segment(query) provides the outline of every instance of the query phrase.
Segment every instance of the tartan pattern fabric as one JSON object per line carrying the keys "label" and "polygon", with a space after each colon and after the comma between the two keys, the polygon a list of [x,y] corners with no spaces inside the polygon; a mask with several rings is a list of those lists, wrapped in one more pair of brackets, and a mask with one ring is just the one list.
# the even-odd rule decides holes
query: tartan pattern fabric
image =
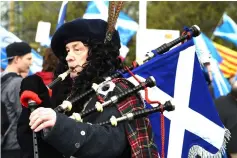
{"label": "tartan pattern fabric", "polygon": [[[159,156],[158,152],[157,147],[154,141],[154,134],[153,134],[151,125],[149,120],[148,117],[137,119],[127,124],[126,125],[126,131],[128,140],[131,146],[131,157],[134,158],[150,158],[150,157],[154,158],[158,158]],[[117,104],[118,109],[122,116],[123,115],[127,113],[142,109],[144,108],[144,104],[141,98],[137,93],[136,95],[132,95]],[[128,80],[124,79],[115,79],[112,81],[116,84],[115,93],[118,94],[130,88],[135,87]]]}

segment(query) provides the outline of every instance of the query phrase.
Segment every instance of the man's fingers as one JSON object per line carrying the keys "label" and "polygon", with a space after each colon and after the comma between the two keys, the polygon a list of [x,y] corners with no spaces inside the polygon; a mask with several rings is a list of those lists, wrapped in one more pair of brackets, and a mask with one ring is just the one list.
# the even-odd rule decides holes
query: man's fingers
{"label": "man's fingers", "polygon": [[37,127],[42,123],[46,121],[50,120],[50,115],[40,115],[42,116],[38,116],[35,120],[35,121],[31,123],[32,125],[31,124],[31,129],[33,129],[33,130]]}
{"label": "man's fingers", "polygon": [[30,121],[32,117],[39,113],[41,112],[39,111],[41,111],[45,108],[40,107],[36,109],[32,112],[31,113],[30,118],[29,116]]}
{"label": "man's fingers", "polygon": [[36,113],[32,115],[31,116],[29,125],[32,126],[32,125],[40,116],[39,112],[37,113]]}
{"label": "man's fingers", "polygon": [[32,112],[32,113],[29,118],[30,119],[30,123],[29,123],[31,127],[31,129],[35,131],[39,131],[43,129],[43,128],[52,127],[55,125],[56,121],[56,115],[55,111],[51,110],[53,109],[47,108],[39,107],[41,108],[39,108]]}
{"label": "man's fingers", "polygon": [[31,113],[30,118],[29,117],[30,121],[29,125],[30,125],[31,127],[32,123],[34,123],[37,118],[43,115],[48,115],[49,113],[49,111],[43,108],[39,108],[37,109]]}
{"label": "man's fingers", "polygon": [[50,120],[45,122],[44,122],[39,125],[34,131],[35,132],[37,132],[45,128],[50,127],[53,125],[52,121]]}

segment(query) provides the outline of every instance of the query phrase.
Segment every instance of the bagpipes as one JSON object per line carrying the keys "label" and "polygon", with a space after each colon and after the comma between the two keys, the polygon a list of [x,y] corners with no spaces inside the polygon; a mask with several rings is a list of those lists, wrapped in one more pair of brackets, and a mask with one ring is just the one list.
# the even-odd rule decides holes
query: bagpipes
{"label": "bagpipes", "polygon": [[[129,71],[130,71],[148,61],[154,57],[158,54],[162,54],[168,51],[174,46],[180,43],[190,39],[199,35],[200,34],[200,30],[198,26],[195,25],[190,28],[186,28],[185,31],[182,36],[181,36],[173,41],[164,44],[151,52],[148,52],[144,60],[143,61],[135,62],[130,66],[123,69],[115,73],[112,76],[108,77],[104,77],[105,81],[98,85],[94,83],[92,84],[92,88],[84,93],[70,100],[63,101],[63,103],[54,109],[57,113],[58,112],[62,113],[66,111],[70,111],[72,108],[73,104],[86,96],[93,94],[91,93],[96,93],[99,88],[102,87],[115,78],[122,77],[122,73],[123,74]],[[151,87],[157,85],[155,84],[155,80],[153,77],[149,77],[144,83],[142,83],[136,87],[117,96],[113,96],[107,101],[103,103],[97,102],[95,106],[95,108],[87,110],[79,114],[77,113],[73,113],[73,115],[69,117],[72,118],[78,121],[82,121],[82,118],[96,111],[101,112],[102,112],[104,108],[113,103],[116,103],[117,101],[122,99],[131,94],[137,93],[138,91],[146,88],[147,87]],[[163,109],[160,107],[152,109],[146,109],[139,111],[136,112],[136,114],[129,114],[129,116],[135,116],[134,119],[139,117],[137,116],[145,116],[152,113],[164,110],[170,111],[174,110],[174,107],[171,107],[171,103],[167,102],[164,106],[163,104]],[[132,117],[130,117],[122,116],[121,118],[117,118],[111,117],[110,122],[112,125],[116,125],[116,119],[117,121],[124,120],[131,120]],[[104,122],[102,123],[97,123],[101,125],[106,124],[109,122]]]}
{"label": "bagpipes", "polygon": [[[151,59],[158,54],[162,54],[170,50],[173,46],[197,36],[200,34],[200,30],[198,26],[195,25],[190,28],[185,28],[183,35],[176,39],[168,43],[166,43],[151,52],[148,52],[144,60],[142,61],[132,63],[134,64],[119,71],[118,71],[111,76],[109,77],[104,77],[105,81],[99,84],[95,84],[95,83],[92,84],[92,88],[84,93],[72,99],[63,101],[61,105],[58,106],[54,109],[56,112],[63,113],[67,111],[71,111],[73,105],[81,99],[93,93],[96,93],[99,88],[102,87],[112,80],[112,79],[120,77],[125,73],[132,70],[140,65],[141,65]],[[97,102],[94,108],[84,111],[79,114],[77,113],[73,113],[73,115],[69,117],[78,121],[82,121],[82,118],[89,115],[94,112],[99,111],[97,112],[102,112],[104,107],[105,108],[112,104],[122,100],[123,99],[132,94],[134,94],[143,89],[147,87],[152,87],[156,85],[154,77],[150,76],[152,77],[147,78],[146,81],[135,87],[116,96],[112,96],[109,100],[103,103]],[[144,116],[158,111],[165,110],[170,111],[174,110],[174,107],[170,105],[172,104],[167,102],[167,104],[163,105],[163,110],[162,108],[146,109],[139,111],[137,111],[134,118],[138,118],[138,116]],[[69,74],[70,70],[67,70],[67,71],[60,75],[51,83],[47,86],[50,89],[54,86],[61,81],[65,79],[65,77]],[[31,99],[29,102],[29,108],[33,109],[32,108],[32,107],[37,106]],[[116,124],[114,120],[116,120],[111,118],[111,124],[114,125]],[[121,120],[124,120],[125,116],[122,116]],[[98,123],[98,124],[102,125],[106,123]],[[126,117],[127,119],[131,119],[131,117]],[[115,119],[120,121],[120,118]],[[130,113],[129,116],[131,116]],[[108,123],[107,121],[106,124]]]}
{"label": "bagpipes", "polygon": [[[195,25],[189,28],[185,28],[184,31],[180,37],[168,43],[166,43],[152,51],[146,54],[145,59],[135,62],[130,66],[126,67],[122,70],[118,71],[109,77],[104,77],[105,81],[98,85],[98,84],[93,83],[91,89],[80,95],[72,99],[63,101],[62,104],[55,108],[54,111],[62,113],[67,111],[71,111],[73,105],[81,99],[93,93],[98,91],[98,89],[102,87],[115,78],[122,77],[122,74],[129,72],[140,65],[141,65],[157,55],[158,54],[162,54],[170,50],[173,46],[197,36],[200,34],[200,30],[198,26]],[[109,106],[110,104],[115,103],[130,95],[138,92],[139,90],[146,89],[146,87],[151,87],[156,85],[154,78],[150,77],[144,82],[139,84],[140,85],[122,93],[121,95],[111,97],[109,100],[103,103],[97,102],[95,108],[84,111],[79,114],[74,112],[70,118],[76,119],[78,121],[82,121],[82,117],[84,117],[96,111],[102,112],[104,108]],[[104,43],[110,42],[115,29],[115,25],[120,11],[122,7],[124,2],[122,1],[116,2],[112,1],[109,3],[108,16],[108,24]],[[49,90],[58,83],[64,79],[68,75],[70,70],[69,70],[64,73],[58,76],[52,83],[47,86]],[[36,108],[40,101],[32,100],[29,95],[28,106],[32,112]],[[154,109],[153,113],[154,112],[165,110],[169,111],[174,109],[169,102],[167,105],[159,105],[163,108]],[[152,113],[152,110],[146,111],[146,109],[139,112],[138,110],[134,117],[135,119],[139,116],[143,116],[147,113],[148,114]],[[111,124],[116,126],[116,121],[120,120],[119,118],[115,119],[116,118],[111,118]],[[131,117],[122,116],[124,121],[124,118],[131,119]],[[98,123],[102,125],[105,123]],[[27,100],[27,97],[24,98]]]}
{"label": "bagpipes", "polygon": [[[114,78],[122,77],[122,74],[126,73],[143,64],[151,59],[157,55],[160,55],[170,50],[173,46],[197,36],[200,34],[200,30],[198,26],[195,25],[190,28],[185,28],[183,35],[178,38],[168,43],[166,43],[156,49],[152,51],[147,53],[145,57],[142,61],[133,62],[132,65],[118,71],[109,77],[105,77],[103,82],[99,84],[93,83],[91,89],[80,95],[72,99],[63,101],[61,105],[58,106],[54,109],[56,112],[63,113],[67,111],[71,111],[72,107],[77,102],[81,99],[93,93],[97,93],[98,89],[104,86]],[[97,102],[94,108],[83,111],[79,114],[80,113],[74,113],[69,117],[78,121],[82,122],[83,117],[87,116],[97,111],[102,112],[104,108],[108,107],[113,104],[118,102],[133,94],[135,94],[139,91],[148,87],[152,87],[156,85],[156,80],[152,77],[147,78],[145,82],[141,82],[139,85],[120,94],[116,96],[113,96],[109,99],[103,103]],[[159,102],[159,106],[149,109],[143,109],[135,111],[132,113],[128,113],[116,119],[113,115],[108,121],[97,123],[99,125],[103,125],[110,124],[113,126],[117,126],[117,122],[128,121],[144,117],[155,112],[172,111],[174,110],[174,104],[173,106],[169,100],[162,106]],[[51,83],[46,87],[50,90],[51,89],[60,82],[63,81],[70,72],[68,69],[67,71],[60,75]],[[32,111],[37,107],[38,101],[34,100],[29,96],[27,101],[28,103],[28,107]],[[36,158],[38,158],[38,154],[37,141],[36,135],[33,131],[34,154]],[[24,93],[20,96],[27,99],[27,96],[23,97]]]}

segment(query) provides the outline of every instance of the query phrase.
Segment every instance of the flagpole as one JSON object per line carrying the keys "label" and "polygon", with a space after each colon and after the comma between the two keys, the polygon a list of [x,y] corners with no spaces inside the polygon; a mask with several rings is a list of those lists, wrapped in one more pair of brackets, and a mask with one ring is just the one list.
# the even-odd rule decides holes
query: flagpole
{"label": "flagpole", "polygon": [[211,39],[213,41],[215,37],[214,33],[217,27],[221,24],[223,17],[223,16],[225,12],[224,12],[219,21],[214,30],[212,34]]}
{"label": "flagpole", "polygon": [[142,37],[142,32],[146,30],[147,20],[147,0],[139,0],[139,26],[136,36],[136,59],[140,58],[139,57],[138,53],[140,52],[141,48],[140,49],[141,45],[141,41],[140,41]]}
{"label": "flagpole", "polygon": [[9,8],[9,30],[10,32],[14,32],[15,28],[14,24],[15,18],[14,12],[15,10],[14,11],[15,6],[15,2],[14,1],[10,1]]}
{"label": "flagpole", "polygon": [[142,29],[146,29],[147,21],[147,1],[145,0],[140,0],[139,3],[139,29],[144,30]]}

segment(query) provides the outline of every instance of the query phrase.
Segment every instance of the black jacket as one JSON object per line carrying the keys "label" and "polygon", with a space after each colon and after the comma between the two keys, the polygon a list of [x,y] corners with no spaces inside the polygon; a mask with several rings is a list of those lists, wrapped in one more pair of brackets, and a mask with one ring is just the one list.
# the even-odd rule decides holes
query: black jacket
{"label": "black jacket", "polygon": [[228,95],[219,97],[219,98],[215,100],[215,104],[221,119],[225,127],[231,132],[231,136],[230,140],[227,144],[227,152],[228,154],[233,153],[237,153],[237,102],[231,94],[229,93]]}
{"label": "black jacket", "polygon": [[[43,137],[45,141],[54,146],[57,150],[61,152],[66,156],[70,156],[72,155],[76,157],[85,158],[91,157],[100,158],[111,157],[109,158],[119,157],[123,158],[130,157],[130,147],[126,136],[124,124],[120,123],[117,127],[113,127],[109,125],[106,126],[92,125],[88,123],[97,123],[109,120],[112,115],[117,117],[120,115],[115,105],[114,107],[105,108],[102,114],[97,112],[83,119],[84,123],[80,123],[73,120],[62,114],[57,114],[57,120],[55,125],[45,137]],[[89,109],[95,106],[96,97],[93,97],[86,109]]]}
{"label": "black jacket", "polygon": [[[75,121],[63,114],[57,114],[57,118],[55,126],[46,133],[40,132],[38,133],[39,149],[39,158],[47,158],[58,157],[56,158],[73,156],[77,157],[84,158],[106,158],[104,157],[112,158],[116,157],[127,158],[131,157],[130,146],[126,136],[125,127],[124,123],[120,123],[117,127],[113,127],[109,125],[105,126],[91,125],[85,122],[93,123],[92,124],[109,120],[112,115],[117,117],[121,115],[120,114],[115,105],[114,107],[105,108],[102,114],[97,112],[84,118],[83,121],[85,123],[79,123]],[[23,154],[25,158],[33,158],[32,130],[29,127],[29,117],[30,113],[28,109],[24,108],[18,124],[18,140],[22,149]],[[96,99],[95,94],[91,99],[85,109],[89,109],[95,106]]]}

